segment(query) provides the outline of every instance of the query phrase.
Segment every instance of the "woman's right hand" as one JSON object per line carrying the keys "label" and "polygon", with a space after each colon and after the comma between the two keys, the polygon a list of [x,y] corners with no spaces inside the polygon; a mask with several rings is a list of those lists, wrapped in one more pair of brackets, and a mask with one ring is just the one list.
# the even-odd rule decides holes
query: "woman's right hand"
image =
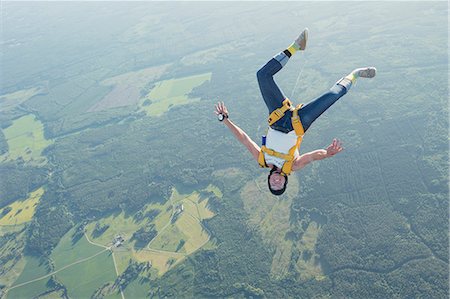
{"label": "woman's right hand", "polygon": [[228,116],[228,114],[229,114],[227,109],[225,105],[224,106],[224,102],[218,102],[215,106],[215,113],[216,115],[223,114],[224,116]]}

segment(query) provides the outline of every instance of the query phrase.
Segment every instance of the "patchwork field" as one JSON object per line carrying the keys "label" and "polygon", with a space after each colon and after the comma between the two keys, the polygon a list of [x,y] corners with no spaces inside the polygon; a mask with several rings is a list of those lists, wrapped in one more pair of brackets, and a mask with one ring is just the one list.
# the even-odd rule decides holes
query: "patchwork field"
{"label": "patchwork field", "polygon": [[21,158],[25,161],[29,161],[34,164],[41,165],[45,164],[47,160],[45,157],[41,156],[42,151],[48,146],[53,143],[53,141],[45,139],[44,134],[43,125],[40,121],[36,119],[34,115],[29,114],[13,121],[12,125],[4,129],[3,132],[7,141],[9,149],[9,152],[1,156],[0,157],[0,161],[13,160]]}
{"label": "patchwork field", "polygon": [[[61,282],[66,286],[69,296],[75,298],[90,298],[93,293],[100,287],[108,282],[112,282],[117,278],[112,257],[111,252],[101,247],[89,243],[82,232],[78,239],[74,234],[76,229],[71,229],[61,240],[52,252],[50,258],[53,263],[56,279]],[[26,256],[24,260],[26,264],[22,272],[14,284],[12,289],[8,293],[8,298],[32,298],[48,290],[47,282],[51,277],[44,277],[50,272],[45,263],[34,258]],[[113,294],[107,298],[121,298],[120,294]]]}
{"label": "patchwork field", "polygon": [[[170,199],[163,205],[156,203],[147,205],[138,213],[134,215],[126,215],[122,212],[94,222],[87,224],[85,228],[86,234],[91,241],[102,246],[111,246],[115,236],[120,235],[126,240],[118,247],[112,250],[119,274],[125,270],[131,260],[142,262],[151,262],[155,274],[162,275],[188,255],[206,245],[209,240],[209,234],[201,224],[201,220],[213,217],[214,213],[207,208],[208,198],[202,198],[197,191],[190,194],[181,194],[174,188]],[[152,224],[158,233],[145,248],[139,249],[134,248],[135,242],[132,237],[135,231]],[[212,192],[219,197],[223,197],[220,189],[210,184],[204,191]],[[96,227],[102,231],[99,235],[94,234]],[[65,244],[68,240],[60,243]]]}
{"label": "patchwork field", "polygon": [[291,223],[291,209],[292,201],[299,191],[299,184],[295,176],[291,177],[286,195],[278,198],[266,192],[261,192],[262,188],[266,188],[266,175],[262,175],[257,180],[248,182],[241,191],[241,197],[243,201],[245,209],[249,216],[248,225],[260,231],[262,237],[265,243],[275,248],[275,253],[272,262],[271,274],[276,278],[280,279],[284,277],[288,272],[293,254],[300,254],[301,258],[298,259],[297,266],[305,279],[313,277],[317,279],[322,279],[323,275],[318,258],[320,257],[315,253],[315,246],[320,229],[318,224],[313,221],[306,222],[307,228],[298,239],[292,232],[299,232],[298,228]]}
{"label": "patchwork field", "polygon": [[[142,283],[152,276],[161,276],[183,260],[190,254],[208,244],[209,240],[209,234],[201,224],[202,220],[215,216],[207,207],[208,198],[200,195],[199,191],[188,194],[181,194],[174,188],[171,198],[164,205],[156,204],[149,205],[142,209],[143,215],[127,215],[121,213],[90,223],[84,227],[75,227],[65,234],[50,255],[56,279],[66,286],[69,296],[75,298],[89,298],[107,284],[112,284],[120,273],[124,272],[131,261],[151,264],[151,268],[141,273],[139,277],[128,285],[124,291],[127,296],[145,296],[149,290],[148,285]],[[47,276],[50,270],[46,264],[31,257],[26,256],[13,267],[18,273],[14,276],[10,275],[9,284],[13,286],[8,292],[8,298],[31,298],[49,291],[48,282],[51,276]],[[134,232],[146,225],[154,224],[159,234],[150,242],[148,247],[136,250],[130,240]],[[24,207],[36,204],[43,192],[43,187],[30,194],[30,198],[23,202]],[[112,246],[113,238],[119,234],[125,238],[124,243],[117,247]],[[211,191],[217,196],[222,196],[221,191],[216,187],[211,185],[201,191]],[[105,298],[122,298],[116,289]],[[46,295],[47,297],[58,296],[57,291]],[[18,211],[19,207],[12,204],[11,211]],[[93,231],[107,227],[98,235]],[[30,212],[27,217],[33,217]],[[11,279],[16,280],[12,285]]]}
{"label": "patchwork field", "polygon": [[0,110],[5,111],[15,107],[41,92],[41,88],[35,87],[37,88],[34,88],[26,89],[7,94],[0,95]]}
{"label": "patchwork field", "polygon": [[0,225],[19,225],[27,222],[31,220],[34,214],[35,208],[44,192],[43,186],[42,187],[30,193],[28,198],[23,201],[17,201],[1,209],[0,210]]}
{"label": "patchwork field", "polygon": [[113,90],[102,99],[90,108],[89,107],[88,112],[99,111],[105,110],[110,108],[119,107],[137,104],[141,95],[141,91],[145,90],[147,86],[162,76],[170,65],[170,64],[163,65],[144,69],[138,71],[130,72],[104,80],[100,83],[105,86],[114,86]]}
{"label": "patchwork field", "polygon": [[197,101],[200,99],[190,98],[188,96],[192,89],[199,86],[205,82],[211,80],[212,73],[206,73],[204,74],[198,75],[163,81],[157,82],[154,88],[143,98],[141,100],[139,104],[140,108],[150,116],[160,116],[169,110],[172,106],[182,105]]}

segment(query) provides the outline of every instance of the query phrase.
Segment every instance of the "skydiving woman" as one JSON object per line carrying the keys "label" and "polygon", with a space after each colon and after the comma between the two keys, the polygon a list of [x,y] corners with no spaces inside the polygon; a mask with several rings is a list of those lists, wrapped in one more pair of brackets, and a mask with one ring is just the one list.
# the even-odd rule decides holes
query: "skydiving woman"
{"label": "skydiving woman", "polygon": [[304,134],[316,119],[340,98],[346,94],[358,78],[373,78],[376,74],[376,69],[372,67],[359,68],[354,70],[348,75],[337,81],[327,92],[305,105],[293,106],[289,99],[285,96],[274,81],[273,76],[282,69],[292,55],[299,51],[305,50],[308,37],[308,30],[306,27],[298,38],[286,49],[275,56],[264,65],[257,73],[257,78],[262,96],[269,110],[268,129],[267,136],[264,136],[261,148],[240,128],[229,119],[229,112],[223,102],[215,104],[215,112],[219,120],[224,122],[235,136],[248,150],[258,162],[260,166],[270,168],[270,172],[268,176],[268,187],[272,194],[280,195],[285,192],[288,181],[288,175],[293,171],[300,170],[312,161],[320,160],[334,156],[343,150],[342,144],[337,138],[325,149],[320,149],[300,155],[299,148]]}

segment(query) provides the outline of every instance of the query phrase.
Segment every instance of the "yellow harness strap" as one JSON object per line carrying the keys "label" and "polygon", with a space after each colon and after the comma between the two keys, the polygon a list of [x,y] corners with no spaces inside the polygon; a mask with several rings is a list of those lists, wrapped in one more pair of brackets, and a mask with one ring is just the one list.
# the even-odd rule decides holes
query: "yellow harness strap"
{"label": "yellow harness strap", "polygon": [[298,110],[300,110],[302,108],[303,104],[300,104],[296,106],[297,107],[293,110],[293,114],[291,118],[292,124],[293,127],[297,136],[303,136],[304,134],[304,130],[299,117],[298,114]]}
{"label": "yellow harness strap", "polygon": [[290,110],[292,106],[292,104],[290,100],[286,98],[283,102],[283,106],[274,110],[269,116],[268,120],[269,126],[270,126],[283,117],[286,111]]}
{"label": "yellow harness strap", "polygon": [[293,114],[291,118],[293,128],[297,136],[297,141],[295,146],[291,147],[287,154],[277,152],[272,149],[267,148],[264,144],[262,147],[260,153],[258,157],[258,162],[261,167],[268,167],[265,161],[264,153],[273,156],[280,158],[286,161],[283,165],[282,172],[287,175],[291,174],[295,152],[299,148],[303,138],[304,130],[300,119],[298,115],[298,110],[304,105],[302,104],[298,105],[294,108],[292,108],[292,103],[286,98],[283,102],[283,106],[277,109],[271,113],[268,120],[269,126],[277,121],[282,118],[287,110],[292,110]]}

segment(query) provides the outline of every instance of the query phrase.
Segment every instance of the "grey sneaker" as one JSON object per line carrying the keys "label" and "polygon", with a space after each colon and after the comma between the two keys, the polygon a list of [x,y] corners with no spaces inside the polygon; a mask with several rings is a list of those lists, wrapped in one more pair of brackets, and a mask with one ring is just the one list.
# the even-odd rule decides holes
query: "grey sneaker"
{"label": "grey sneaker", "polygon": [[306,44],[307,42],[309,29],[307,28],[306,27],[295,41],[295,43],[299,46],[299,50],[304,50],[306,48]]}
{"label": "grey sneaker", "polygon": [[374,67],[367,67],[363,68],[360,68],[356,69],[352,72],[356,77],[371,78],[375,77],[376,73],[376,68]]}

